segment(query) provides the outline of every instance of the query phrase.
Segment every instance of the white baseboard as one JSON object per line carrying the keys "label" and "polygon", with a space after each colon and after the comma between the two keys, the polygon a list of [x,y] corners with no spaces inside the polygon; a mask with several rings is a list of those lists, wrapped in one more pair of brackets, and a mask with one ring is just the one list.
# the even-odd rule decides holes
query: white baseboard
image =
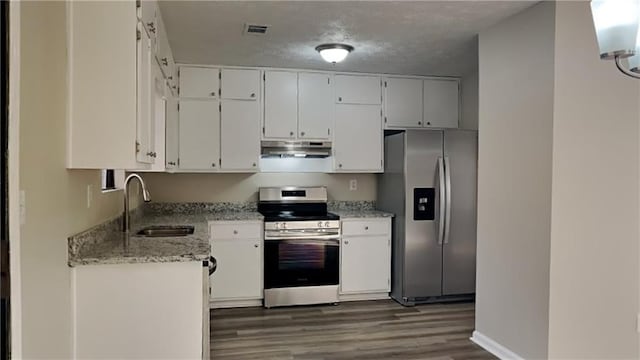
{"label": "white baseboard", "polygon": [[259,307],[263,306],[263,302],[261,298],[256,300],[214,300],[210,301],[210,309],[228,308],[249,307]]}
{"label": "white baseboard", "polygon": [[357,301],[380,300],[389,299],[389,293],[386,292],[382,293],[377,293],[355,294],[339,294],[339,302]]}
{"label": "white baseboard", "polygon": [[474,331],[470,340],[494,355],[500,359],[507,360],[525,360],[522,357],[490,338],[477,331]]}

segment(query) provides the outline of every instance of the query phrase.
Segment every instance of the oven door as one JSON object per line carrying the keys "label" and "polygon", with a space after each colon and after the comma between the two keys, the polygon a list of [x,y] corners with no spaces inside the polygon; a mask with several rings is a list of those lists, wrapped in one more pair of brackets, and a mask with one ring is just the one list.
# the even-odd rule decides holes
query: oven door
{"label": "oven door", "polygon": [[339,285],[339,249],[340,245],[339,236],[318,236],[314,238],[307,236],[297,237],[289,237],[277,239],[271,237],[265,237],[264,259],[265,269],[264,281],[265,289],[276,288],[331,285]]}

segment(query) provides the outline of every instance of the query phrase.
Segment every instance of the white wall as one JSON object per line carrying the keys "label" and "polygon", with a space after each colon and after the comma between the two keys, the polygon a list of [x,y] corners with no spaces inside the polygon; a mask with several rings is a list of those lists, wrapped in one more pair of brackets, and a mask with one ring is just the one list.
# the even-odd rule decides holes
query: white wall
{"label": "white wall", "polygon": [[[479,92],[479,74],[478,65],[476,62],[476,66],[469,72],[463,75],[461,79],[461,100],[462,104],[461,109],[461,115],[459,127],[465,129],[478,130]],[[478,54],[478,40],[477,36],[473,43],[474,49],[474,53]]]}
{"label": "white wall", "polygon": [[[23,359],[49,358],[66,359],[71,358],[71,314],[70,269],[67,265],[68,254],[67,237],[118,215],[122,210],[122,192],[101,194],[100,171],[70,171],[65,169],[66,141],[66,50],[65,7],[64,2],[21,2],[21,38],[20,149],[20,189],[25,190],[26,210],[26,222],[21,228],[21,262]],[[93,186],[93,205],[89,210],[86,205],[86,191],[89,184]]]}
{"label": "white wall", "polygon": [[557,2],[556,9],[555,83],[552,219],[551,238],[551,262],[549,344],[549,358],[564,359],[636,359],[640,357],[636,321],[638,309],[638,247],[639,235],[638,188],[639,138],[638,134],[640,87],[640,81],[626,77],[617,70],[613,62],[600,60],[588,2]]}
{"label": "white wall", "polygon": [[554,6],[551,2],[539,4],[481,33],[479,39],[479,150],[476,330],[525,358],[541,359],[546,357],[548,333],[549,250],[550,232],[553,104]]}
{"label": "white wall", "polygon": [[[292,185],[303,186],[327,186],[329,200],[376,200],[376,174],[333,174],[311,173],[270,173],[248,174],[180,174],[146,173],[142,175],[148,187],[153,201],[160,202],[235,202],[254,201],[258,200],[257,192],[259,187]],[[354,191],[349,190],[349,182],[352,178],[358,181],[358,189]]]}

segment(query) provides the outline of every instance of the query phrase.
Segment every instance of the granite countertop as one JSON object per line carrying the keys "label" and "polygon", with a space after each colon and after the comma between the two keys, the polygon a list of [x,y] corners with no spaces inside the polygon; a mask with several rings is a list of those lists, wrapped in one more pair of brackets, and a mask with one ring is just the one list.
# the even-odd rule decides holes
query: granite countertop
{"label": "granite countertop", "polygon": [[[123,234],[121,218],[117,218],[70,237],[68,242],[69,250],[68,264],[72,267],[82,265],[138,263],[196,261],[208,260],[210,253],[208,221],[263,221],[264,216],[257,212],[255,201],[244,203],[153,203],[145,204],[131,214],[131,233]],[[339,215],[342,219],[392,217],[393,214],[375,209],[375,201],[329,201],[329,211]],[[144,237],[135,235],[140,229],[154,225],[194,225],[194,233],[188,236],[172,237]]]}
{"label": "granite countertop", "polygon": [[351,210],[330,210],[330,212],[334,213],[340,216],[341,219],[358,218],[372,218],[389,217],[393,217],[394,214],[378,210],[372,209],[363,209],[361,210],[353,209]]}
{"label": "granite countertop", "polygon": [[[208,221],[247,221],[251,220],[262,221],[264,216],[252,209],[234,208],[226,209],[222,208],[208,209],[191,207],[185,208],[174,207],[170,210],[165,207],[161,209],[151,209],[151,211],[140,211],[132,216],[131,231],[128,235],[121,231],[121,219],[115,219],[73,236],[69,238],[69,266],[108,264],[165,262],[201,261],[209,260],[210,252],[208,225]],[[140,229],[154,225],[194,225],[194,233],[188,236],[172,237],[144,237],[135,235]]]}

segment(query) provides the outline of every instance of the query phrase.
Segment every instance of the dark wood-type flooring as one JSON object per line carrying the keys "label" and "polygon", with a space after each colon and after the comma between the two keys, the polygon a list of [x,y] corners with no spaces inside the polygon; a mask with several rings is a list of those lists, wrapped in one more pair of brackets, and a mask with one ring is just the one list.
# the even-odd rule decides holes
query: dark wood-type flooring
{"label": "dark wood-type flooring", "polygon": [[474,303],[467,303],[422,305],[414,307],[404,307],[390,300],[377,301],[349,302],[337,305],[309,306],[266,309],[260,308],[211,310],[211,358],[215,360],[238,359],[439,359],[496,359],[492,355],[471,342],[469,338],[474,328]]}

